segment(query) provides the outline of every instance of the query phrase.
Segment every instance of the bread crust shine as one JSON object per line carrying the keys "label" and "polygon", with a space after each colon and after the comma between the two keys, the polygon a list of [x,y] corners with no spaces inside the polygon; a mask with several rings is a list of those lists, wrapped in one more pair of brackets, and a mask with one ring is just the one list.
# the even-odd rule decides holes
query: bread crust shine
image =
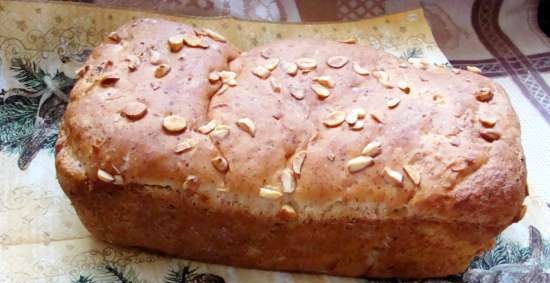
{"label": "bread crust shine", "polygon": [[242,53],[216,33],[166,21],[142,19],[121,27],[92,52],[70,97],[55,150],[58,179],[86,227],[97,238],[117,244],[142,247],[185,258],[246,267],[357,276],[423,278],[449,275],[463,271],[473,256],[491,246],[497,234],[519,218],[526,191],[526,174],[517,118],[503,89],[488,79],[472,72],[436,67],[415,59],[405,62],[386,53],[358,45],[312,39],[283,40]]}

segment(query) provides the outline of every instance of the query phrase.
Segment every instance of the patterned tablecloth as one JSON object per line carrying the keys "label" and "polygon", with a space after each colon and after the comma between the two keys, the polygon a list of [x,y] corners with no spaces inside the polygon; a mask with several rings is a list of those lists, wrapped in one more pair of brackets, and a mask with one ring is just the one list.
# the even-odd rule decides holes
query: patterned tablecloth
{"label": "patterned tablecloth", "polygon": [[[244,50],[279,38],[310,37],[335,39],[353,36],[359,39],[359,43],[390,52],[400,57],[423,56],[433,62],[458,66],[476,65],[506,88],[521,121],[529,175],[530,195],[526,200],[528,210],[524,219],[505,230],[492,250],[474,259],[469,270],[462,274],[429,282],[550,282],[550,188],[550,93],[548,85],[550,66],[550,42],[532,23],[535,1],[423,1],[421,10],[418,1],[353,0],[348,1],[202,0],[129,1],[97,0],[94,5],[63,2],[49,3],[0,1],[0,282],[311,282],[396,282],[251,270],[186,261],[113,246],[94,240],[82,225],[56,181],[52,150],[57,134],[57,127],[74,81],[74,72],[104,35],[123,23],[139,17],[160,17],[198,26],[209,27],[219,31]],[[186,14],[206,16],[223,16],[280,22],[296,22],[330,20],[353,20],[405,10],[404,12],[351,22],[304,24],[288,24],[246,21],[229,18],[201,18],[180,16]]]}

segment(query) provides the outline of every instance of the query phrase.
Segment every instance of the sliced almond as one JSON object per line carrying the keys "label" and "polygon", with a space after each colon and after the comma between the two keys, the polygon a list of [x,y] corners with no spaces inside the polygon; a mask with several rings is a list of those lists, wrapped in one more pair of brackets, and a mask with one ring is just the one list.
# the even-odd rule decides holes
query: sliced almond
{"label": "sliced almond", "polygon": [[280,93],[282,89],[282,85],[274,78],[273,77],[269,79],[269,81],[270,85],[273,91],[277,93]]}
{"label": "sliced almond", "polygon": [[289,169],[284,169],[281,174],[281,182],[284,194],[285,193],[290,193],[294,192],[296,185],[294,176],[293,172]]}
{"label": "sliced almond", "polygon": [[358,118],[359,119],[363,119],[366,115],[366,111],[362,108],[356,108],[351,111],[354,112],[355,112]]}
{"label": "sliced almond", "polygon": [[259,193],[260,197],[272,200],[278,199],[278,198],[282,197],[283,193],[278,190],[277,188],[270,186],[261,187]]}
{"label": "sliced almond", "polygon": [[496,117],[492,116],[482,116],[478,118],[480,119],[479,120],[482,125],[487,128],[493,128],[497,121]]}
{"label": "sliced almond", "polygon": [[408,64],[404,63],[400,63],[399,66],[400,68],[404,68],[404,69],[408,68]]}
{"label": "sliced almond", "polygon": [[265,59],[269,59],[273,54],[273,50],[270,48],[265,48],[267,49],[263,49],[260,53],[261,56]]}
{"label": "sliced almond", "polygon": [[392,168],[385,167],[384,170],[385,177],[387,181],[393,184],[398,186],[402,186],[403,184],[403,176],[400,172],[390,169]]}
{"label": "sliced almond", "polygon": [[229,81],[233,79],[236,79],[237,75],[235,72],[229,71],[220,71],[219,74],[220,78],[221,78],[223,83],[227,83]]}
{"label": "sliced almond", "polygon": [[293,63],[288,63],[288,62],[283,64],[283,68],[284,68],[286,73],[292,76],[296,75],[298,70],[298,68],[297,64]]}
{"label": "sliced almond", "polygon": [[286,204],[281,206],[281,212],[285,214],[287,216],[291,218],[297,217],[296,216],[296,212],[294,208],[290,205]]}
{"label": "sliced almond", "polygon": [[113,183],[115,179],[114,178],[111,174],[101,169],[98,169],[97,174],[97,178],[102,181],[106,183]]}
{"label": "sliced almond", "polygon": [[170,72],[171,68],[169,65],[165,64],[161,64],[157,66],[154,71],[154,76],[157,78],[161,78],[168,74]]}
{"label": "sliced almond", "polygon": [[202,47],[202,40],[198,37],[196,35],[189,33],[187,33],[182,35],[185,44],[191,47]]}
{"label": "sliced almond", "polygon": [[322,99],[327,98],[330,94],[330,93],[329,89],[319,84],[314,83],[314,84],[311,85],[311,89],[315,92],[318,97]]}
{"label": "sliced almond", "polygon": [[198,132],[202,134],[208,134],[214,130],[216,128],[217,124],[215,120],[212,120],[207,123],[201,126],[197,129]]}
{"label": "sliced almond", "polygon": [[343,111],[334,111],[327,116],[323,122],[325,126],[330,127],[336,127],[340,125],[345,121],[346,113]]}
{"label": "sliced almond", "polygon": [[421,177],[420,173],[416,170],[415,170],[413,166],[409,165],[404,165],[403,168],[406,174],[410,179],[413,183],[413,184],[417,186],[419,185],[421,181]]}
{"label": "sliced almond", "polygon": [[399,81],[397,85],[397,87],[405,93],[408,94],[410,93],[410,89],[409,84],[405,81]]}
{"label": "sliced almond", "polygon": [[180,51],[183,47],[184,43],[184,39],[183,35],[175,35],[168,38],[168,43],[169,47],[172,52],[176,52]]}
{"label": "sliced almond", "polygon": [[211,162],[215,169],[222,173],[228,171],[229,167],[229,165],[227,161],[224,157],[220,156],[217,156],[211,160]]}
{"label": "sliced almond", "polygon": [[220,76],[219,72],[215,71],[209,73],[208,80],[212,83],[216,82],[220,80]]}
{"label": "sliced almond", "polygon": [[382,145],[380,142],[374,141],[372,142],[371,142],[364,147],[361,153],[363,155],[374,157],[378,156],[382,151]]}
{"label": "sliced almond", "polygon": [[149,62],[154,65],[157,65],[161,63],[161,56],[159,52],[154,50],[150,50],[149,53]]}
{"label": "sliced almond", "polygon": [[223,84],[216,92],[214,95],[220,95],[227,91],[229,88],[229,87],[227,84]]}
{"label": "sliced almond", "polygon": [[255,127],[255,123],[249,118],[240,118],[236,123],[237,126],[242,130],[246,132],[252,136],[253,137],[255,136],[255,132],[256,128]]}
{"label": "sliced almond", "polygon": [[452,72],[455,74],[460,74],[461,70],[460,72],[460,69],[456,68],[452,68]]}
{"label": "sliced almond", "polygon": [[355,44],[357,41],[358,40],[354,37],[351,37],[343,39],[335,40],[340,43],[351,44]]}
{"label": "sliced almond", "polygon": [[174,150],[175,153],[182,153],[187,152],[194,148],[196,142],[190,139],[178,143],[175,147]]}
{"label": "sliced almond", "polygon": [[306,151],[299,151],[299,152],[295,154],[294,158],[292,160],[292,170],[293,170],[295,174],[300,175],[302,168],[304,162],[306,157],[307,153]]}
{"label": "sliced almond", "polygon": [[501,136],[500,133],[494,130],[481,130],[480,132],[480,136],[484,139],[489,142],[493,142],[494,141],[500,139]]}
{"label": "sliced almond", "polygon": [[389,76],[387,72],[380,70],[378,70],[373,72],[373,76],[380,81],[389,81]]}
{"label": "sliced almond", "polygon": [[122,176],[120,175],[113,175],[114,179],[113,184],[118,185],[122,185],[124,184],[124,180]]}
{"label": "sliced almond", "polygon": [[129,119],[134,120],[140,119],[145,115],[147,111],[147,107],[146,105],[142,103],[137,101],[132,101],[134,102],[130,102],[125,105],[124,106],[122,110],[122,114]]}
{"label": "sliced almond", "polygon": [[321,85],[328,88],[333,88],[334,86],[334,82],[330,76],[318,76],[320,77],[316,77],[312,79],[317,82]]}
{"label": "sliced almond", "polygon": [[315,59],[311,58],[299,58],[296,62],[297,67],[301,70],[312,70],[316,68],[317,66],[317,62]]}
{"label": "sliced almond", "polygon": [[305,96],[305,92],[303,88],[301,88],[301,86],[295,84],[291,84],[289,88],[289,91],[291,95],[295,98],[299,100],[303,99]]}
{"label": "sliced almond", "polygon": [[182,187],[183,187],[184,190],[192,189],[196,187],[198,185],[199,179],[197,176],[192,175],[188,175],[185,180]]}
{"label": "sliced almond", "polygon": [[374,159],[368,156],[358,156],[348,161],[347,164],[348,171],[351,173],[355,173],[360,171],[374,164]]}
{"label": "sliced almond", "polygon": [[119,35],[116,31],[111,32],[108,36],[108,38],[112,41],[116,43],[119,43],[121,41],[121,37]]}
{"label": "sliced almond", "polygon": [[355,73],[365,76],[365,75],[369,75],[370,73],[368,69],[363,67],[356,62],[355,61],[352,65],[352,67]]}
{"label": "sliced almond", "polygon": [[222,42],[226,42],[226,41],[225,37],[218,33],[210,29],[206,28],[203,29],[203,30],[206,35],[215,40],[218,41]]}
{"label": "sliced almond", "polygon": [[227,87],[228,86],[233,87],[238,85],[237,81],[236,79],[232,79],[226,82]]}
{"label": "sliced almond", "polygon": [[357,112],[352,110],[352,111],[348,113],[345,119],[346,122],[351,125],[355,124],[358,120],[358,114]]}
{"label": "sliced almond", "polygon": [[490,88],[488,87],[484,87],[480,89],[475,93],[475,95],[477,100],[482,102],[486,102],[491,100],[493,98],[493,94]]}
{"label": "sliced almond", "polygon": [[380,113],[376,111],[373,111],[369,113],[372,119],[377,122],[379,123],[383,123],[384,118],[383,114]]}
{"label": "sliced almond", "polygon": [[130,55],[126,57],[126,61],[128,61],[128,65],[127,65],[129,70],[131,71],[135,71],[139,66],[141,62],[139,57],[138,57],[134,55]]}
{"label": "sliced almond", "polygon": [[278,58],[271,58],[267,60],[264,66],[264,67],[270,71],[272,71],[276,69],[280,61]]}
{"label": "sliced almond", "polygon": [[115,83],[119,81],[119,79],[120,79],[118,75],[113,73],[104,74],[99,80],[101,85],[101,86],[105,87],[114,85]]}
{"label": "sliced almond", "polygon": [[387,101],[386,102],[386,106],[391,109],[392,109],[398,106],[400,102],[400,99],[398,98],[393,98]]}
{"label": "sliced almond", "polygon": [[217,125],[214,130],[210,133],[210,137],[215,141],[220,141],[226,137],[230,134],[230,129],[228,126],[224,125]]}
{"label": "sliced almond", "polygon": [[358,121],[351,126],[351,129],[355,131],[359,131],[363,129],[365,124],[363,120],[360,120]]}
{"label": "sliced almond", "polygon": [[265,79],[269,77],[271,73],[270,72],[268,69],[263,66],[256,66],[251,72],[258,77],[262,79]]}
{"label": "sliced almond", "polygon": [[163,127],[166,131],[171,132],[180,132],[185,130],[187,126],[187,122],[186,119],[178,115],[172,115],[165,117],[163,120]]}
{"label": "sliced almond", "polygon": [[455,161],[454,161],[451,167],[451,170],[455,172],[460,172],[464,171],[469,167],[469,163],[465,160],[464,159],[460,159]]}
{"label": "sliced almond", "polygon": [[349,62],[349,60],[347,57],[341,56],[332,56],[327,59],[327,65],[333,68],[341,68]]}
{"label": "sliced almond", "polygon": [[468,66],[467,65],[466,70],[477,74],[481,74],[482,73],[481,69],[477,68],[479,67],[472,66]]}

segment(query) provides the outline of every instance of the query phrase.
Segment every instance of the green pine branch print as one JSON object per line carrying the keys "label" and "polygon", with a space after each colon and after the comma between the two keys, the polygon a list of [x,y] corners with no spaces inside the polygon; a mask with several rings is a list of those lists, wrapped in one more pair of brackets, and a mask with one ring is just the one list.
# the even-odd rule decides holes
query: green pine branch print
{"label": "green pine branch print", "polygon": [[11,62],[10,70],[15,72],[15,78],[31,91],[37,92],[46,88],[46,84],[44,82],[44,78],[46,73],[33,62],[28,59],[18,58],[14,58]]}

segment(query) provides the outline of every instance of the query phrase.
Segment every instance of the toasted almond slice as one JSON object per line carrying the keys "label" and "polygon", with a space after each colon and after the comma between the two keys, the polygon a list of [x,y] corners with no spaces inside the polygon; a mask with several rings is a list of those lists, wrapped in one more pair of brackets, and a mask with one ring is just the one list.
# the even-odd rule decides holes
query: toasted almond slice
{"label": "toasted almond slice", "polygon": [[410,179],[413,183],[413,184],[417,186],[420,184],[421,180],[421,176],[419,172],[415,170],[413,166],[409,165],[404,165],[403,168],[406,174]]}
{"label": "toasted almond slice", "polygon": [[305,92],[303,88],[301,88],[301,86],[295,84],[291,84],[289,88],[290,94],[295,98],[299,100],[303,99],[305,96]]}
{"label": "toasted almond slice", "polygon": [[335,111],[331,113],[330,113],[323,122],[325,126],[330,127],[336,127],[340,125],[345,121],[346,113],[343,111]]}
{"label": "toasted almond slice", "polygon": [[355,61],[352,65],[352,67],[355,73],[365,76],[365,75],[369,75],[370,73],[368,69],[363,67],[356,62]]}
{"label": "toasted almond slice", "polygon": [[113,184],[118,185],[122,185],[124,184],[124,180],[122,176],[120,175],[113,175],[114,179]]}
{"label": "toasted almond slice", "polygon": [[312,79],[317,82],[321,85],[328,88],[333,88],[334,86],[334,82],[330,76],[318,76],[320,77],[316,77]]}
{"label": "toasted almond slice", "polygon": [[218,187],[217,189],[216,187],[216,191],[224,193],[224,192],[228,192],[229,190],[229,188],[222,187]]}
{"label": "toasted almond slice", "polygon": [[372,111],[371,113],[370,111],[370,115],[373,120],[379,123],[383,123],[384,117],[382,113],[376,111]]}
{"label": "toasted almond slice", "polygon": [[215,169],[222,173],[228,171],[229,167],[229,165],[227,161],[224,157],[220,156],[217,156],[211,160],[211,162]]}
{"label": "toasted almond slice", "polygon": [[373,72],[373,76],[380,81],[390,82],[389,81],[389,76],[387,72],[380,70],[378,70]]}
{"label": "toasted almond slice", "polygon": [[186,140],[185,140],[179,143],[175,146],[174,151],[176,153],[182,153],[187,152],[194,148],[196,143],[196,142],[190,139]]}
{"label": "toasted almond slice", "polygon": [[343,39],[335,40],[340,43],[351,44],[355,44],[357,41],[358,40],[354,37],[351,37]]}
{"label": "toasted almond slice", "polygon": [[267,60],[264,66],[267,70],[272,71],[276,69],[280,61],[279,58],[271,58]]}
{"label": "toasted almond slice", "polygon": [[301,70],[312,70],[316,68],[317,66],[317,62],[315,59],[311,58],[307,58],[303,57],[305,58],[299,58],[296,62],[297,67]]}
{"label": "toasted almond slice", "polygon": [[210,29],[206,28],[203,29],[203,30],[206,35],[215,40],[218,41],[222,42],[226,42],[226,41],[225,37],[218,33]]}
{"label": "toasted almond slice", "polygon": [[347,115],[345,119],[346,122],[351,125],[355,124],[358,120],[358,114],[357,112],[352,110]]}
{"label": "toasted almond slice", "polygon": [[359,131],[363,129],[365,124],[363,120],[360,120],[358,121],[351,126],[351,129],[355,131]]}
{"label": "toasted almond slice", "polygon": [[240,118],[236,123],[237,126],[242,130],[246,132],[252,136],[253,137],[255,136],[255,132],[256,128],[255,127],[255,123],[249,118]]}
{"label": "toasted almond slice", "polygon": [[301,151],[297,152],[292,160],[292,170],[293,170],[295,174],[300,175],[301,173],[302,167],[306,157],[307,153],[306,151]]}
{"label": "toasted almond slice", "polygon": [[169,132],[180,132],[185,130],[187,126],[187,122],[186,119],[178,115],[172,115],[165,117],[163,120],[163,128]]}
{"label": "toasted almond slice", "polygon": [[385,177],[387,181],[393,184],[398,186],[402,186],[403,184],[403,176],[400,172],[390,169],[392,168],[386,167],[385,166],[384,171]]}
{"label": "toasted almond slice", "polygon": [[290,193],[294,192],[296,185],[294,175],[291,169],[284,169],[281,174],[281,182],[284,194],[285,193]]}
{"label": "toasted almond slice", "polygon": [[265,59],[269,59],[273,54],[273,50],[270,48],[265,48],[267,49],[263,49],[260,53],[261,56]]}
{"label": "toasted almond slice", "polygon": [[409,84],[405,81],[399,81],[397,85],[397,87],[405,93],[408,94],[410,93],[410,89]]}
{"label": "toasted almond slice", "polygon": [[283,193],[278,190],[277,188],[270,186],[261,187],[259,193],[260,197],[272,200],[278,199],[278,198],[282,197]]}
{"label": "toasted almond slice", "polygon": [[214,95],[220,95],[227,91],[229,88],[229,87],[227,84],[223,84],[216,92]]}
{"label": "toasted almond slice", "polygon": [[461,70],[460,72],[460,69],[456,68],[452,68],[452,72],[455,74],[460,74]]}
{"label": "toasted almond slice", "polygon": [[480,119],[479,120],[482,125],[487,128],[493,128],[497,121],[496,117],[492,116],[482,116],[478,118]]}
{"label": "toasted almond slice", "polygon": [[237,81],[236,79],[232,79],[226,82],[227,87],[228,86],[233,87],[238,85]]}
{"label": "toasted almond slice", "polygon": [[273,91],[277,93],[280,93],[282,89],[282,85],[274,78],[273,77],[269,79],[270,85]]}
{"label": "toasted almond slice", "polygon": [[146,105],[142,103],[137,101],[132,101],[134,102],[130,102],[123,106],[122,113],[126,118],[133,120],[141,119],[146,113],[147,111],[147,107]]}
{"label": "toasted almond slice", "polygon": [[230,129],[228,126],[224,125],[217,125],[214,130],[210,133],[210,137],[215,141],[220,141],[226,137],[230,134]]}
{"label": "toasted almond slice", "polygon": [[102,181],[106,183],[113,183],[115,179],[114,178],[111,174],[101,169],[98,169],[97,174],[97,178]]}
{"label": "toasted almond slice", "polygon": [[271,73],[270,72],[268,69],[263,66],[256,66],[251,72],[258,77],[262,79],[265,79],[269,77]]}
{"label": "toasted almond slice", "polygon": [[457,160],[456,160],[452,163],[451,170],[455,172],[460,172],[464,171],[469,167],[469,163],[465,160],[463,159],[459,159]]}
{"label": "toasted almond slice", "polygon": [[235,72],[229,71],[220,71],[219,74],[220,78],[221,78],[223,83],[227,83],[229,81],[233,79],[236,79],[237,75]]}
{"label": "toasted almond slice", "polygon": [[481,69],[477,68],[479,67],[472,66],[468,66],[467,65],[466,70],[477,74],[481,74],[482,73]]}
{"label": "toasted almond slice", "polygon": [[391,109],[392,109],[398,106],[400,102],[400,99],[398,98],[393,98],[387,101],[386,102],[387,107]]}
{"label": "toasted almond slice", "polygon": [[121,39],[119,35],[116,31],[111,32],[108,36],[108,38],[112,41],[116,43],[118,43],[122,40]]}
{"label": "toasted almond slice", "polygon": [[322,99],[327,98],[330,94],[330,93],[329,89],[319,84],[314,83],[314,84],[311,85],[312,90],[316,93],[318,97]]}
{"label": "toasted almond slice", "polygon": [[400,63],[399,66],[400,68],[404,68],[404,69],[408,68],[408,64],[404,63]]}
{"label": "toasted almond slice", "polygon": [[165,64],[161,64],[157,66],[154,71],[154,76],[157,78],[161,78],[168,74],[170,72],[171,68],[169,65]]}
{"label": "toasted almond slice", "polygon": [[294,208],[290,205],[286,204],[281,206],[281,212],[285,214],[289,217],[293,218],[296,217],[296,212]]}
{"label": "toasted almond slice", "polygon": [[333,68],[341,68],[349,62],[349,60],[347,57],[341,56],[332,56],[327,59],[327,65]]}
{"label": "toasted almond slice", "polygon": [[201,126],[197,129],[198,132],[202,134],[208,134],[214,130],[216,128],[217,124],[215,120],[212,120],[207,123]]}
{"label": "toasted almond slice", "polygon": [[99,79],[101,86],[106,87],[114,85],[115,83],[119,81],[119,79],[120,79],[118,75],[114,73],[109,73],[105,74]]}
{"label": "toasted almond slice", "polygon": [[297,73],[298,68],[297,64],[293,63],[289,63],[287,62],[283,64],[283,68],[284,68],[286,73],[292,76],[296,75]]}
{"label": "toasted almond slice", "polygon": [[180,51],[183,47],[184,42],[184,38],[183,35],[175,35],[170,37],[169,36],[168,43],[169,47],[172,52],[176,52]]}
{"label": "toasted almond slice", "polygon": [[486,102],[491,100],[493,98],[493,94],[490,88],[488,87],[484,87],[480,89],[475,93],[475,95],[477,100],[482,102]]}
{"label": "toasted almond slice", "polygon": [[219,72],[215,71],[209,73],[208,80],[212,83],[213,83],[220,80],[220,76]]}
{"label": "toasted almond slice", "polygon": [[484,139],[489,142],[493,142],[494,141],[500,139],[501,136],[500,133],[494,130],[481,130],[480,132],[480,136]]}
{"label": "toasted almond slice", "polygon": [[134,71],[138,68],[141,63],[140,58],[134,55],[128,55],[125,60],[128,61],[128,68],[130,71]]}
{"label": "toasted almond slice", "polygon": [[377,141],[372,141],[374,142],[371,142],[364,147],[361,153],[363,155],[374,157],[378,156],[382,151],[382,145],[381,143]]}
{"label": "toasted almond slice", "polygon": [[368,156],[359,156],[352,159],[347,162],[347,167],[350,173],[355,173],[360,171],[374,164],[374,159]]}
{"label": "toasted almond slice", "polygon": [[198,185],[199,179],[197,176],[192,175],[188,175],[185,180],[182,187],[183,187],[184,190],[192,189],[196,187]]}
{"label": "toasted almond slice", "polygon": [[185,44],[191,47],[201,47],[202,43],[202,40],[194,34],[188,33],[182,34]]}
{"label": "toasted almond slice", "polygon": [[159,52],[154,50],[150,50],[149,53],[149,62],[154,65],[157,65],[161,63],[161,56]]}

